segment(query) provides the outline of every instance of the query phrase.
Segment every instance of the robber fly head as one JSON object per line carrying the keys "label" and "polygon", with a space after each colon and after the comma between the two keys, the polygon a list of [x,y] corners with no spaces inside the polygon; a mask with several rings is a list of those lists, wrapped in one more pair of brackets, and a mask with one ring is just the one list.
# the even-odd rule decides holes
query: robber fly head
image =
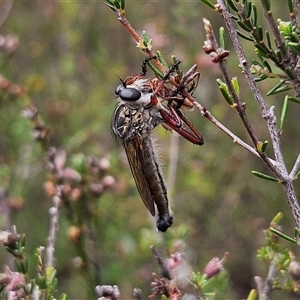
{"label": "robber fly head", "polygon": [[124,81],[121,79],[122,84],[116,87],[115,92],[115,93],[119,98],[119,100],[124,101],[130,106],[134,106],[136,107],[141,106],[145,107],[149,105],[150,105],[151,101],[152,90],[149,84],[150,79],[146,78],[142,78],[136,77],[132,79],[131,78],[127,79]]}

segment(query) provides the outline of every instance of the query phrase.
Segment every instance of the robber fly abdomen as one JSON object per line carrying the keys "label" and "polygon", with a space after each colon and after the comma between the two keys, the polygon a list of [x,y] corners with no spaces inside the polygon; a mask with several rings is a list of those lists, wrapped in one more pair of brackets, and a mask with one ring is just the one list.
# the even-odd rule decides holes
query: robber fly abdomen
{"label": "robber fly abdomen", "polygon": [[171,226],[173,222],[173,218],[170,214],[168,200],[166,185],[163,177],[161,168],[154,150],[152,139],[150,135],[144,137],[142,146],[144,147],[142,151],[143,158],[144,164],[143,162],[144,173],[150,192],[158,210],[159,217],[157,221],[157,228],[161,231],[165,231]]}

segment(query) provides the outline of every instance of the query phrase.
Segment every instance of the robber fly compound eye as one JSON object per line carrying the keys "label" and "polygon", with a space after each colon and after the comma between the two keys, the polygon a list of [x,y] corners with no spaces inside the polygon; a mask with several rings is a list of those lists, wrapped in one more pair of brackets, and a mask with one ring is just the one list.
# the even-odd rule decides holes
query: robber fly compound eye
{"label": "robber fly compound eye", "polygon": [[129,88],[122,86],[124,85],[119,85],[115,90],[115,94],[119,96],[122,100],[127,101],[135,101],[139,100],[141,96],[141,92],[138,90],[134,88]]}

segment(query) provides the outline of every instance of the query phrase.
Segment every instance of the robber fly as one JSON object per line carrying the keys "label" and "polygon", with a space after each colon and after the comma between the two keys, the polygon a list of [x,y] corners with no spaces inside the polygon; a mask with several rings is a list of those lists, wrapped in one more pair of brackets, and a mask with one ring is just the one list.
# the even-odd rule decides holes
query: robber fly
{"label": "robber fly", "polygon": [[[179,91],[171,91],[165,86],[163,81],[157,82],[145,77],[144,70],[140,75],[126,78],[115,90],[117,97],[118,103],[115,109],[112,120],[112,126],[113,132],[117,139],[123,144],[136,185],[140,195],[146,207],[153,216],[155,215],[155,204],[158,212],[157,229],[164,232],[173,224],[173,217],[170,212],[166,186],[160,165],[156,156],[151,135],[154,128],[160,124],[165,125],[168,129],[173,129],[192,142],[199,145],[203,144],[202,136],[197,132],[174,104],[179,105],[178,95],[180,95]],[[168,106],[163,105],[162,102],[167,99]],[[161,98],[163,94],[166,98]]]}

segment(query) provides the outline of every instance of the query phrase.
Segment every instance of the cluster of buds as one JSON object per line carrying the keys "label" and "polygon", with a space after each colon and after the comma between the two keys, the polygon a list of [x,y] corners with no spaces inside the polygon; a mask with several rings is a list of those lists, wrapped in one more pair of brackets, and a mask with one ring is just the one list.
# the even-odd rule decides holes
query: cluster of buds
{"label": "cluster of buds", "polygon": [[110,166],[110,161],[106,158],[97,159],[97,158],[86,157],[82,154],[79,154],[73,157],[72,162],[72,167],[65,167],[67,158],[65,150],[58,150],[54,148],[50,148],[48,152],[48,168],[53,175],[52,179],[45,182],[44,187],[48,196],[52,196],[55,195],[57,183],[62,185],[62,193],[65,198],[76,201],[81,198],[83,193],[87,192],[90,196],[97,197],[101,196],[105,191],[113,186],[115,182],[114,178],[106,173]]}
{"label": "cluster of buds", "polygon": [[8,54],[12,54],[18,49],[19,45],[19,38],[16,36],[10,35],[6,35],[8,36],[0,36],[0,49]]}
{"label": "cluster of buds", "polygon": [[99,297],[98,300],[118,300],[120,296],[120,292],[118,286],[116,285],[113,286],[109,285],[97,285],[95,289],[96,292],[98,297]]}
{"label": "cluster of buds", "polygon": [[203,49],[206,54],[210,55],[211,59],[213,63],[217,63],[225,59],[229,56],[229,51],[222,48],[223,47],[218,47],[213,31],[211,24],[207,19],[203,19],[204,24],[204,28],[206,32],[206,39],[204,43]]}
{"label": "cluster of buds", "polygon": [[0,75],[0,91],[1,93],[5,93],[13,97],[19,97],[23,95],[26,91],[25,87],[17,84],[13,83],[4,77]]}
{"label": "cluster of buds", "polygon": [[26,296],[25,295],[25,289],[26,285],[25,276],[22,274],[18,272],[13,272],[8,268],[10,267],[6,266],[4,272],[0,274],[0,287],[2,291],[3,289],[8,298],[6,299],[21,299]]}
{"label": "cluster of buds", "polygon": [[288,270],[289,275],[291,276],[294,281],[298,282],[299,285],[300,283],[300,263],[297,261],[296,260],[294,253],[293,254],[290,250],[289,254],[291,261]]}
{"label": "cluster of buds", "polygon": [[203,273],[205,274],[207,279],[211,278],[215,276],[223,269],[223,265],[226,260],[228,257],[229,253],[227,252],[226,252],[223,257],[222,259],[215,257],[208,263],[204,269]]}
{"label": "cluster of buds", "polygon": [[[171,256],[162,263],[162,267],[167,269],[169,272],[169,278],[160,277],[154,273],[152,274],[154,281],[151,283],[152,293],[149,297],[153,297],[160,296],[164,295],[170,299],[182,299],[183,295],[190,292],[191,290],[194,273],[192,273],[192,269],[185,258],[183,253],[179,252],[174,253],[170,255]],[[225,262],[229,254],[230,253],[225,253],[222,259],[216,257],[211,260],[205,267],[201,277],[202,279],[193,287],[197,286],[200,292],[205,287],[201,285],[206,285],[209,279],[215,276],[222,271],[224,262]]]}
{"label": "cluster of buds", "polygon": [[30,106],[26,108],[27,109],[22,110],[21,115],[26,118],[32,121],[33,125],[32,134],[34,139],[43,143],[46,145],[48,141],[50,130],[39,117],[37,107],[33,105]]}
{"label": "cluster of buds", "polygon": [[170,281],[164,278],[160,278],[156,273],[152,273],[153,279],[154,280],[151,284],[152,294],[148,297],[153,298],[160,295],[164,295],[167,297],[169,297],[171,290],[170,292],[170,287],[169,285]]}

